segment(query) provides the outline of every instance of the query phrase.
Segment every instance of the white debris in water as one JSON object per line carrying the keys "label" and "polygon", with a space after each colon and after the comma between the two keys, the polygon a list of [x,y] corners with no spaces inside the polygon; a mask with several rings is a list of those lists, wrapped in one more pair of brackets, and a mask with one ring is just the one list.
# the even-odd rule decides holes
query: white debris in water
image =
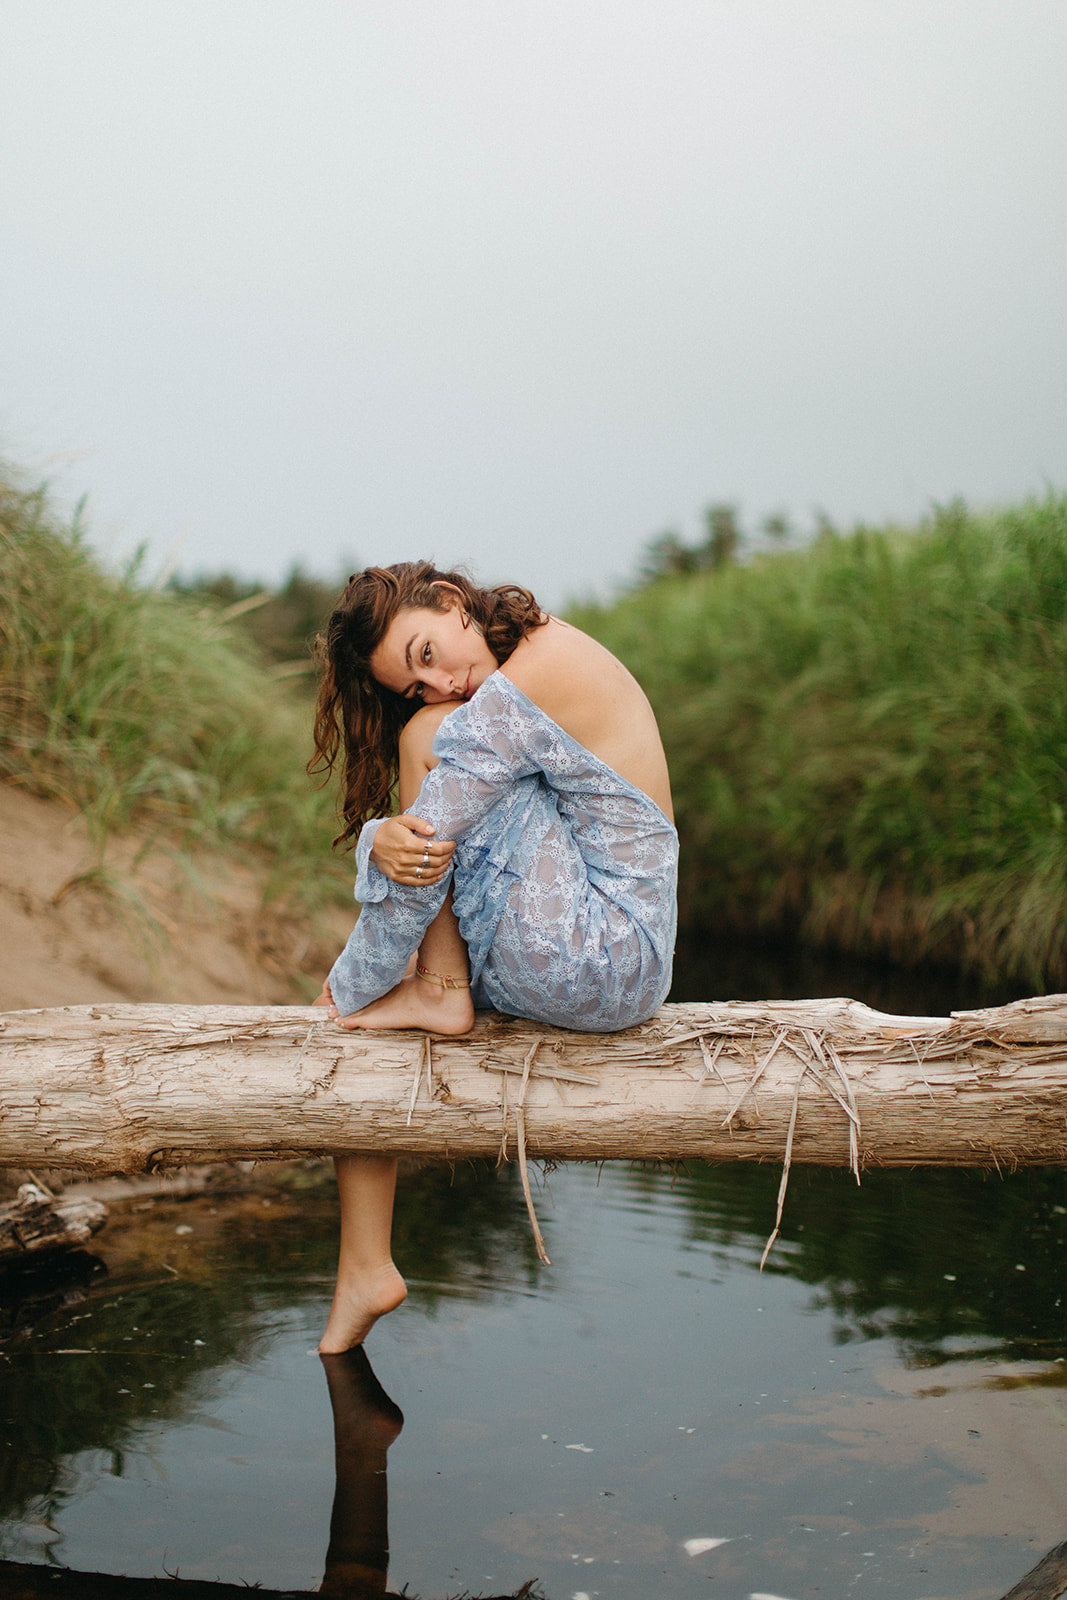
{"label": "white debris in water", "polygon": [[785,1600],[787,1598],[764,1592],[751,1592],[747,1600]]}
{"label": "white debris in water", "polygon": [[175,1233],[178,1235],[188,1235],[192,1234],[194,1230],[192,1226],[187,1224],[182,1224],[175,1227]]}
{"label": "white debris in water", "polygon": [[692,1538],[684,1542],[684,1548],[688,1556],[693,1557],[705,1553],[731,1541],[727,1538]]}
{"label": "white debris in water", "polygon": [[576,1443],[564,1446],[566,1449],[586,1453],[594,1453],[593,1447],[589,1447],[582,1443]]}

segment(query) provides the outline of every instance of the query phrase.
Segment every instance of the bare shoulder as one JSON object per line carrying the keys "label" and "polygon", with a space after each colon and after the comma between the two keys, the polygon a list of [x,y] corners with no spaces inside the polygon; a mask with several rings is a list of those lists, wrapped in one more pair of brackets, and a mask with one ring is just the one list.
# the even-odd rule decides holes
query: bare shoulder
{"label": "bare shoulder", "polygon": [[645,698],[639,686],[627,669],[600,643],[580,630],[551,616],[548,622],[521,642],[502,669],[509,678],[555,720],[567,725],[556,712],[566,713],[568,705],[632,694]]}
{"label": "bare shoulder", "polygon": [[550,621],[523,640],[501,670],[554,721],[599,758],[650,795],[668,815],[672,814],[666,763],[654,714],[645,694],[628,669],[600,643],[578,629],[552,617]]}

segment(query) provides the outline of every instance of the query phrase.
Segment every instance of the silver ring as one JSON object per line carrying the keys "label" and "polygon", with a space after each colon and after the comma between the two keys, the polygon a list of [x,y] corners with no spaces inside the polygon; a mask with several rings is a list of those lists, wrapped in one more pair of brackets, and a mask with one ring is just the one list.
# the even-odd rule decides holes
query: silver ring
{"label": "silver ring", "polygon": [[415,875],[417,878],[421,878],[423,870],[422,865],[416,869]]}

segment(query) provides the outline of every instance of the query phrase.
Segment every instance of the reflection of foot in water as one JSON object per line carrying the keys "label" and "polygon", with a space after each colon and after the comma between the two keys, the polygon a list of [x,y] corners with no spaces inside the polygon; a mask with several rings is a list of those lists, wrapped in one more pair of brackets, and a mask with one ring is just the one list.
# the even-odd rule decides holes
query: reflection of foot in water
{"label": "reflection of foot in water", "polygon": [[324,1577],[319,1592],[349,1600],[366,1600],[386,1594],[388,1555],[386,1452],[403,1427],[403,1414],[381,1387],[361,1346],[339,1354],[322,1354],[334,1419],[336,1483]]}

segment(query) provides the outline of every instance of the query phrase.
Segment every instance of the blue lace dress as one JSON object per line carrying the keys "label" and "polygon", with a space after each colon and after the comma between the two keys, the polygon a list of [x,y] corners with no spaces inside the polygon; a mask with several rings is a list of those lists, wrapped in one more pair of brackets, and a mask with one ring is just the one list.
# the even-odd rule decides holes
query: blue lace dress
{"label": "blue lace dress", "polygon": [[501,672],[494,672],[471,699],[444,719],[433,742],[438,764],[427,776],[411,811],[435,825],[438,838],[456,840],[451,872],[433,886],[402,886],[388,879],[369,859],[379,821],[368,822],[358,838],[356,897],[363,905],[354,931],[328,978],[340,1014],[353,1012],[396,986],[453,881],[453,908],[469,952],[473,1005],[573,1029],[613,1031],[644,1021],[660,1006],[669,990],[676,928],[677,833],[656,803],[567,734]]}

